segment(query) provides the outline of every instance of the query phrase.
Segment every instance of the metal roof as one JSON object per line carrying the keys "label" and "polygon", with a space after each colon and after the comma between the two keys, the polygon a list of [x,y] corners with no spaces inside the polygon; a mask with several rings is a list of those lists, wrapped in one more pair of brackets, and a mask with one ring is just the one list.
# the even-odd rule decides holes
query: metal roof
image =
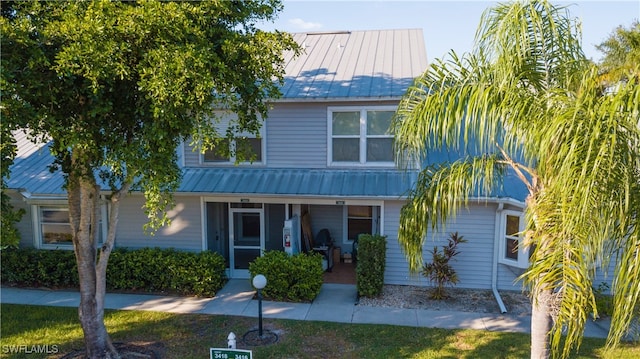
{"label": "metal roof", "polygon": [[17,149],[17,153],[12,166],[10,176],[6,182],[8,188],[23,190],[33,193],[60,195],[66,195],[66,192],[61,188],[64,182],[62,174],[58,171],[52,173],[48,168],[52,163],[54,158],[49,149],[49,144],[45,143],[33,143],[23,131],[14,131],[13,134],[16,141]]}
{"label": "metal roof", "polygon": [[233,168],[188,168],[184,170],[183,179],[177,192],[194,193],[264,195],[319,196],[327,197],[374,198],[400,198],[404,197],[415,181],[416,173],[391,170],[337,170],[333,169],[245,168],[231,167]]}
{"label": "metal roof", "polygon": [[[334,197],[372,199],[404,199],[417,180],[417,172],[413,171],[408,172],[391,169],[302,169],[280,168],[230,167],[218,167],[214,168],[185,168],[177,193],[192,193],[204,195],[236,195]],[[64,196],[62,172],[58,171],[52,173],[47,169],[53,159],[46,145],[34,145],[24,136],[17,136],[19,152],[11,169],[12,176],[7,180],[8,188],[24,191],[34,197],[49,196]],[[526,198],[527,190],[512,172],[504,178],[503,188],[488,196],[496,198],[507,197],[522,201]],[[444,152],[432,153],[430,157],[430,163],[437,163],[454,160],[456,156]],[[473,197],[486,197],[482,193],[476,192]],[[104,191],[109,189],[103,185]]]}
{"label": "metal roof", "polygon": [[284,100],[297,99],[355,99],[378,98],[400,98],[415,78],[423,73],[427,67],[427,59],[422,29],[395,29],[389,30],[345,31],[329,32],[294,33],[293,38],[302,48],[302,54],[295,58],[292,52],[285,53],[285,80],[281,90]]}

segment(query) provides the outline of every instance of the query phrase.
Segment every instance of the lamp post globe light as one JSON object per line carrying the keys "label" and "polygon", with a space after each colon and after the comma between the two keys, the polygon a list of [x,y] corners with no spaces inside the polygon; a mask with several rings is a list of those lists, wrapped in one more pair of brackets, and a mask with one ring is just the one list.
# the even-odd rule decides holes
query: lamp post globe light
{"label": "lamp post globe light", "polygon": [[267,280],[265,276],[261,274],[259,274],[253,277],[252,283],[255,288],[259,290],[261,290],[266,286],[267,282]]}
{"label": "lamp post globe light", "polygon": [[265,276],[260,273],[253,278],[252,282],[253,286],[257,289],[258,300],[259,330],[258,334],[261,339],[263,336],[262,313],[262,295],[261,291],[267,285],[267,280]]}

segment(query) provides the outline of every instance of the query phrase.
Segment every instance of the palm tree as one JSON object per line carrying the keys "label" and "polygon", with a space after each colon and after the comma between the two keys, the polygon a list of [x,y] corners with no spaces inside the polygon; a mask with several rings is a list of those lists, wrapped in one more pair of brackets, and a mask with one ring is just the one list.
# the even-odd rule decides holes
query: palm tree
{"label": "palm tree", "polygon": [[639,78],[640,74],[640,21],[635,20],[628,29],[621,26],[617,27],[609,37],[596,47],[604,56],[599,65],[600,67],[602,80],[606,83],[610,85],[634,76]]}
{"label": "palm tree", "polygon": [[531,357],[566,356],[580,345],[585,324],[591,312],[597,315],[593,286],[596,267],[614,266],[612,288],[615,306],[607,346],[615,347],[625,335],[640,306],[640,158],[640,89],[635,78],[620,85],[615,93],[606,93],[598,80],[598,71],[581,50],[578,27],[566,8],[535,0],[500,4],[487,10],[482,16],[473,52],[460,58],[452,52],[446,61],[438,60],[410,87],[399,105],[394,122],[397,157],[401,166],[424,161],[429,151],[442,148],[463,152],[460,159],[451,163],[435,164],[421,170],[417,182],[402,210],[398,238],[412,271],[421,269],[424,241],[428,230],[441,231],[446,220],[478,193],[487,194],[499,189],[506,174],[515,174],[526,186],[524,245],[532,249],[529,267],[521,277],[532,296]]}

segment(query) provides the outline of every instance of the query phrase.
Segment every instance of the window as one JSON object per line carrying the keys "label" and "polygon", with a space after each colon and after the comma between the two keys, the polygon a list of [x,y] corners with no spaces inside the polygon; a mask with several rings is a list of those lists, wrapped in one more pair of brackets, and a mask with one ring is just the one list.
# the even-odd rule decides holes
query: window
{"label": "window", "polygon": [[203,156],[203,162],[208,163],[234,163],[236,160],[235,151],[241,151],[245,154],[243,163],[263,163],[262,155],[263,151],[261,138],[243,136],[237,138],[233,141],[225,140],[220,141],[220,144],[215,148],[206,150]]}
{"label": "window", "polygon": [[391,121],[395,111],[394,107],[383,107],[361,108],[343,107],[345,108],[329,108],[329,152],[328,161],[330,165],[369,165],[392,166],[394,162],[393,135],[391,131]]}
{"label": "window", "polygon": [[[236,114],[228,111],[216,111],[212,116],[211,120],[218,134],[225,136],[232,133],[234,139],[224,138],[217,139],[214,148],[206,150],[200,159],[202,164],[213,165],[230,165],[238,163],[243,164],[261,164],[265,163],[264,155],[266,150],[264,141],[266,130],[262,124],[256,133],[251,130],[241,130],[238,118]],[[243,156],[236,155],[241,153]]]}
{"label": "window", "polygon": [[[73,249],[72,232],[69,219],[69,212],[67,207],[52,205],[32,205],[34,232],[35,247],[43,249]],[[103,238],[106,238],[107,222],[106,217],[107,206],[104,204],[100,207],[102,215],[98,224],[100,228],[98,232],[98,243],[102,243]]]}
{"label": "window", "polygon": [[358,235],[365,233],[372,234],[373,215],[372,206],[348,206],[347,211],[347,223],[348,239],[353,240],[357,239]]}
{"label": "window", "polygon": [[229,153],[230,143],[227,139],[222,139],[216,147],[205,151],[203,158],[204,162],[230,162],[231,158]]}
{"label": "window", "polygon": [[511,211],[502,211],[498,235],[500,240],[500,262],[512,266],[520,268],[527,268],[529,264],[529,249],[524,247],[522,244],[522,232],[524,229],[524,219],[521,212]]}
{"label": "window", "polygon": [[39,207],[39,228],[43,246],[72,245],[72,233],[69,220],[69,213],[67,208],[45,207]]}

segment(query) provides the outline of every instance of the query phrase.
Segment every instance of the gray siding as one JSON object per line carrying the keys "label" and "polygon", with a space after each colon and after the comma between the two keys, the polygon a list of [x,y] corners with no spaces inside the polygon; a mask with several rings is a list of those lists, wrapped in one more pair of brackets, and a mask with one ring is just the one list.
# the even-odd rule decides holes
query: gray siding
{"label": "gray siding", "polygon": [[525,271],[523,269],[510,266],[502,264],[498,264],[498,272],[497,285],[498,289],[503,290],[522,290],[523,286],[522,282],[516,279]]}
{"label": "gray siding", "polygon": [[267,167],[324,168],[327,162],[327,105],[319,103],[304,104],[296,103],[294,104],[279,104],[275,106],[266,122],[267,156]]}
{"label": "gray siding", "polygon": [[183,158],[185,167],[196,167],[201,166],[200,161],[200,151],[194,151],[194,147],[189,145],[189,141],[185,141],[184,146],[178,149],[183,151]]}
{"label": "gray siding", "polygon": [[608,264],[606,268],[601,267],[603,266],[598,267],[596,271],[596,275],[593,282],[593,287],[598,288],[602,283],[606,283],[609,287],[608,293],[610,293],[613,277],[615,273],[615,257],[612,257]]}
{"label": "gray siding", "polygon": [[[491,281],[495,227],[495,214],[496,206],[492,204],[486,205],[471,204],[468,209],[463,209],[446,225],[446,232],[433,234],[429,233],[423,247],[424,261],[428,263],[431,259],[429,252],[435,246],[440,247],[446,244],[450,233],[457,232],[469,241],[458,246],[460,253],[451,263],[458,274],[460,282],[455,287],[464,288],[476,288],[487,289],[491,288]],[[385,235],[387,235],[387,262],[385,274],[385,283],[392,284],[430,286],[430,282],[419,274],[413,274],[409,273],[407,262],[398,242],[397,236],[400,208],[404,202],[398,201],[387,201],[385,205]],[[521,288],[521,284],[513,284],[518,270],[502,265],[498,265],[498,289],[517,290]]]}
{"label": "gray siding", "polygon": [[131,195],[122,200],[116,237],[116,247],[139,248],[149,247],[170,248],[189,251],[200,251],[202,247],[202,237],[201,206],[199,197],[175,197],[176,205],[169,213],[172,222],[171,226],[158,230],[154,236],[146,235],[142,227],[148,220],[142,207],[144,203],[144,197],[140,195]]}
{"label": "gray siding", "polygon": [[384,204],[384,228],[382,234],[387,236],[387,250],[386,257],[385,276],[384,280],[386,284],[413,285],[428,285],[425,279],[418,274],[411,274],[408,269],[408,264],[399,244],[397,235],[399,226],[400,210],[405,201],[386,201]]}
{"label": "gray siding", "polygon": [[[268,117],[263,124],[265,126],[264,137],[266,144],[265,158],[266,162],[264,166],[272,168],[327,168],[327,146],[328,126],[327,119],[328,107],[351,106],[380,106],[397,105],[397,101],[377,101],[375,102],[322,102],[274,103]],[[184,146],[183,158],[185,167],[208,167],[233,166],[230,164],[200,164],[200,151],[194,151],[187,141]],[[251,165],[241,164],[242,167]],[[259,167],[264,165],[254,165]]]}
{"label": "gray siding", "polygon": [[[265,133],[266,147],[265,158],[267,167],[284,168],[288,167],[299,168],[326,168],[327,144],[327,104],[306,104],[296,103],[294,104],[279,104],[275,105],[268,118],[262,125],[267,127]],[[200,162],[201,155],[198,151],[194,151],[192,146],[185,142],[184,151],[184,163],[186,167],[211,167],[230,166],[230,164],[204,164]]]}
{"label": "gray siding", "polygon": [[[442,239],[437,245],[442,245],[448,242],[449,233],[456,232],[463,236],[468,242],[460,244],[458,248],[461,253],[454,259],[452,264],[456,270],[460,280],[459,287],[468,288],[491,288],[491,271],[493,260],[493,250],[495,234],[495,205],[472,205],[468,210],[462,209],[457,217],[447,227],[447,234],[441,237]],[[426,260],[431,260],[428,256]]]}
{"label": "gray siding", "polygon": [[19,247],[34,247],[35,239],[34,240],[33,221],[31,206],[24,201],[22,194],[9,190],[5,193],[9,195],[11,204],[14,206],[14,210],[17,211],[21,209],[25,209],[25,212],[21,219],[15,226],[20,234],[20,238]]}

